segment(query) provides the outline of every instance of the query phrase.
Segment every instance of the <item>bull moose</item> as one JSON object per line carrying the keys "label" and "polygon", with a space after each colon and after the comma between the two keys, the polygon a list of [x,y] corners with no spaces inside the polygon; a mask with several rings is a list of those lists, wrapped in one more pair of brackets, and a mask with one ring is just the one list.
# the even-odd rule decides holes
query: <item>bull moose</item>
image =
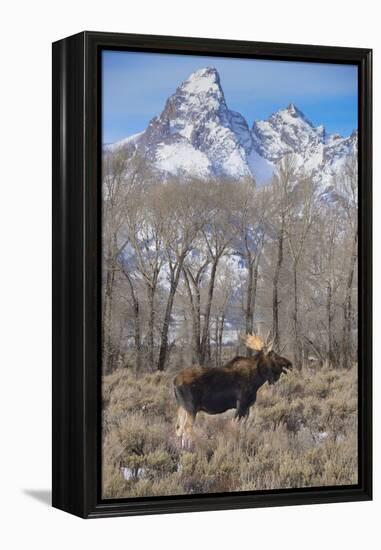
{"label": "bull moose", "polygon": [[286,374],[288,370],[292,368],[292,362],[272,350],[272,344],[266,344],[261,337],[249,334],[246,338],[246,346],[255,351],[255,355],[251,357],[245,357],[237,356],[223,366],[214,368],[195,366],[184,369],[174,379],[174,386],[175,396],[179,407],[176,428],[176,434],[181,437],[183,446],[192,439],[192,429],[197,413],[201,411],[211,414],[219,414],[231,409],[236,409],[235,418],[239,420],[249,415],[250,407],[255,404],[258,389],[267,382],[271,385],[278,381],[282,373]]}

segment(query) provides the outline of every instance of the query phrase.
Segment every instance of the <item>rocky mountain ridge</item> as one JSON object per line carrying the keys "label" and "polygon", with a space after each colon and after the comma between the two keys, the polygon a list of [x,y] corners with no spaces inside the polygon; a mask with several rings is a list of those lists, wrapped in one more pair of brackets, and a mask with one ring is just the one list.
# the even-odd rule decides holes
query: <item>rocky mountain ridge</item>
{"label": "rocky mountain ridge", "polygon": [[357,153],[357,130],[346,138],[335,134],[327,134],[323,126],[315,127],[303,113],[292,103],[270,116],[267,120],[255,121],[251,129],[242,114],[228,108],[217,69],[206,67],[191,74],[168,99],[161,114],[152,119],[145,131],[106,147],[112,150],[127,146],[134,147],[143,157],[148,159],[162,179],[175,175],[205,179],[220,177],[239,180],[253,178],[259,186],[270,182],[277,164],[286,154],[293,154],[298,168],[312,174],[314,181],[323,188],[329,187],[340,172],[349,157]]}

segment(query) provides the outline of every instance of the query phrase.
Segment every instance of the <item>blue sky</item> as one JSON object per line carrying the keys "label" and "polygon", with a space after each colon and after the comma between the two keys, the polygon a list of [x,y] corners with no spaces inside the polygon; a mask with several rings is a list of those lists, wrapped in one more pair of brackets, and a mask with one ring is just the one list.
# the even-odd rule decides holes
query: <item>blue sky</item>
{"label": "blue sky", "polygon": [[250,127],[255,120],[268,118],[272,113],[293,103],[316,125],[323,124],[329,133],[336,132],[346,137],[357,127],[357,66],[346,65],[242,59],[117,51],[102,51],[103,83],[103,143],[111,143],[145,129],[151,119],[162,111],[166,100],[189,75],[196,70],[208,66],[213,66],[218,70],[228,107],[241,113],[246,119]]}

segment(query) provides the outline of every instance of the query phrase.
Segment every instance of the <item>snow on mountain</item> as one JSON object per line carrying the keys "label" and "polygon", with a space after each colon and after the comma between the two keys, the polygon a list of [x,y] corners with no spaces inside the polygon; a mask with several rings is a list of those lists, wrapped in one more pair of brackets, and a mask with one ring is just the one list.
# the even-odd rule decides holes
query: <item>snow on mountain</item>
{"label": "snow on mountain", "polygon": [[208,67],[194,73],[178,87],[176,91],[167,101],[163,112],[152,120],[143,135],[139,140],[139,144],[144,147],[144,151],[159,169],[170,174],[187,173],[198,176],[208,177],[212,175],[236,178],[250,177],[251,173],[246,158],[247,152],[252,144],[251,133],[245,120],[237,113],[231,112],[227,107],[217,70]]}
{"label": "snow on mountain", "polygon": [[156,166],[160,171],[173,174],[188,173],[197,177],[203,178],[207,178],[211,170],[210,162],[206,154],[196,149],[185,139],[179,142],[159,144],[156,149]]}
{"label": "snow on mountain", "polygon": [[145,131],[108,146],[109,150],[131,145],[153,164],[162,180],[171,175],[192,176],[203,179],[221,177],[240,180],[252,178],[260,185],[271,181],[276,165],[286,154],[294,154],[298,168],[311,172],[317,183],[327,186],[342,167],[347,157],[357,151],[357,132],[346,138],[336,135],[327,135],[323,126],[315,127],[293,103],[273,114],[267,120],[255,121],[251,130],[244,117],[228,108],[217,70],[212,67],[206,67],[191,74],[168,99],[161,114],[153,118]]}
{"label": "snow on mountain", "polygon": [[315,127],[295,105],[291,104],[286,108],[272,115],[267,120],[254,122],[252,130],[257,151],[263,157],[275,165],[287,154],[292,154],[296,162],[296,166],[305,172],[312,174],[315,182],[323,187],[330,185],[335,177],[342,169],[348,157],[357,153],[357,130],[348,137],[344,138],[337,134],[327,135],[324,126]]}
{"label": "snow on mountain", "polygon": [[106,149],[110,151],[114,151],[123,147],[130,145],[134,145],[138,142],[140,138],[144,133],[145,132],[139,132],[123,139],[117,142],[109,144],[106,145]]}
{"label": "snow on mountain", "polygon": [[292,104],[285,108],[270,116],[268,120],[262,121],[254,122],[252,130],[258,152],[265,158],[273,162],[277,162],[285,155],[291,153],[304,156],[307,155],[312,156],[320,152],[320,146],[324,143],[325,137],[325,132],[324,127],[320,126],[315,128],[305,115]]}
{"label": "snow on mountain", "polygon": [[336,177],[344,167],[346,160],[350,157],[357,154],[358,148],[358,133],[356,129],[349,137],[344,138],[336,134],[331,136],[327,142],[323,154],[323,159],[321,169],[321,180],[324,187],[331,185]]}

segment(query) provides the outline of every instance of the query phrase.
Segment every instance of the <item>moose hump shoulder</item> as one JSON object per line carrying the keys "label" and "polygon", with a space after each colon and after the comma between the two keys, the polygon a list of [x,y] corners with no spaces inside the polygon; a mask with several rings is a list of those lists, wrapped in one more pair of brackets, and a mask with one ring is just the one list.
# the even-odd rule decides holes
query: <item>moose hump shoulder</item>
{"label": "moose hump shoulder", "polygon": [[258,336],[249,334],[246,338],[246,346],[256,351],[255,357],[245,357],[237,356],[222,367],[214,368],[202,367],[198,365],[187,368],[180,372],[174,379],[174,387],[175,395],[179,408],[176,429],[177,435],[182,438],[183,445],[192,440],[192,429],[197,413],[201,411],[211,414],[219,414],[230,409],[236,409],[235,418],[240,419],[248,416],[251,407],[255,402],[258,389],[265,383],[274,384],[283,374],[293,367],[290,361],[272,350],[272,343],[267,344]]}

